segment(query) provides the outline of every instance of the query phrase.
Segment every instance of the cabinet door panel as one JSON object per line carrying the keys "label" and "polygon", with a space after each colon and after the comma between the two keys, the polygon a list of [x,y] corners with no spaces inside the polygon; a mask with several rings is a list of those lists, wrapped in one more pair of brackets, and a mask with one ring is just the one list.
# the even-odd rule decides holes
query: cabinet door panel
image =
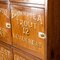
{"label": "cabinet door panel", "polygon": [[6,4],[0,3],[0,17],[1,29],[2,35],[2,39],[0,39],[1,40],[6,43],[11,44],[12,43],[11,34],[11,26],[9,13],[8,4]]}
{"label": "cabinet door panel", "polygon": [[30,54],[23,51],[24,50],[13,49],[14,56],[14,60],[40,60],[40,59]]}
{"label": "cabinet door panel", "polygon": [[33,7],[23,6],[12,5],[11,12],[11,16],[12,28],[13,38],[13,42],[14,46],[18,47],[18,48],[22,47],[30,50],[37,53],[39,55],[40,53],[41,58],[44,59],[45,58],[45,54],[46,50],[45,52],[46,47],[46,43],[45,40],[46,38],[45,27],[44,23],[45,25],[45,19],[44,21],[45,16],[45,12],[44,8],[37,8]]}

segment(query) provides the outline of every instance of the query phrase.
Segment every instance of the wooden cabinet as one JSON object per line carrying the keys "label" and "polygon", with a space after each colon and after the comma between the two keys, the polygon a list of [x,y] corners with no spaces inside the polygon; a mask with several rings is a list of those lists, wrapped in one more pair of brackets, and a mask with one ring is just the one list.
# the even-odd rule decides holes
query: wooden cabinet
{"label": "wooden cabinet", "polygon": [[1,2],[0,7],[0,41],[1,41],[9,45],[13,51],[13,60],[47,60],[47,0],[13,0],[15,1],[11,0],[10,1],[9,0],[7,4],[7,0],[4,4],[2,0]]}
{"label": "wooden cabinet", "polygon": [[11,44],[12,43],[11,34],[11,26],[9,13],[8,4],[4,2],[0,2],[0,33],[1,39],[0,40],[1,40],[6,43]]}
{"label": "wooden cabinet", "polygon": [[[60,27],[59,29],[60,23],[60,0],[0,0],[0,60],[60,60],[60,45],[59,47],[60,41]],[[47,12],[48,9],[48,14]],[[2,42],[4,43],[1,43]]]}

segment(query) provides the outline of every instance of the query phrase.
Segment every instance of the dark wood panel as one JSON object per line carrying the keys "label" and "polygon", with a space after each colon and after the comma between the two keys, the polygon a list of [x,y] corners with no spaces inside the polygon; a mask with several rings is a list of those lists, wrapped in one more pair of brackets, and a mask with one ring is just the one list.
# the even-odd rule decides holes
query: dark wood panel
{"label": "dark wood panel", "polygon": [[54,50],[55,54],[55,59],[53,60],[60,60],[60,0],[54,0],[54,20],[55,24],[54,22],[55,29],[54,27],[55,32],[53,33],[55,33],[54,42],[54,47],[53,45],[55,52]]}
{"label": "dark wood panel", "polygon": [[48,9],[48,36],[47,34],[48,38],[48,44],[47,42],[48,46],[47,44],[48,47],[48,51],[47,49],[48,55],[48,60],[60,60],[60,26],[59,28],[60,24],[60,0],[49,0]]}
{"label": "dark wood panel", "polygon": [[52,48],[53,36],[54,38],[53,33],[54,22],[53,17],[53,12],[54,8],[53,7],[54,3],[53,0],[48,0],[48,11],[47,15],[48,13],[47,19],[48,17],[47,24],[47,60],[52,60],[53,59],[51,55],[51,50],[54,48]]}

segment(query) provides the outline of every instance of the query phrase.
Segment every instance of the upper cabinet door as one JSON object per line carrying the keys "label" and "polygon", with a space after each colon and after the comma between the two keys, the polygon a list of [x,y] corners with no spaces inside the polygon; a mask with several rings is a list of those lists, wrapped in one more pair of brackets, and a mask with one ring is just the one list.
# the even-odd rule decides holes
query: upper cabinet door
{"label": "upper cabinet door", "polygon": [[46,55],[45,53],[46,53],[45,49],[46,51],[46,45],[45,47],[46,43],[46,39],[45,26],[46,26],[45,23],[45,12],[44,8],[40,7],[42,8],[35,7],[31,6],[33,7],[29,6],[23,6],[19,5],[21,6],[17,5],[11,5],[11,17],[12,27],[13,41],[13,45],[19,48],[23,47],[24,48],[28,50],[33,51],[33,52],[38,54],[37,55],[40,59],[40,56],[42,60],[44,60]]}
{"label": "upper cabinet door", "polygon": [[43,0],[11,0],[9,1],[21,2],[33,3],[40,4],[44,4],[46,2]]}
{"label": "upper cabinet door", "polygon": [[11,26],[9,13],[8,4],[4,2],[0,2],[0,19],[1,25],[0,23],[1,27],[0,26],[1,29],[0,30],[2,38],[3,39],[0,39],[1,40],[6,43],[12,44],[10,43],[12,42],[11,39],[12,41],[11,36]]}

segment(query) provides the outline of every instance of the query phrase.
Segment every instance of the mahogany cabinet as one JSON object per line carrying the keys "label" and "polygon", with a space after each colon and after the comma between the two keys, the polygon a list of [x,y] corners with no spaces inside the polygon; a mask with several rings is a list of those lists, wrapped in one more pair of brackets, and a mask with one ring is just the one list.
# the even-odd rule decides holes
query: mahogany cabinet
{"label": "mahogany cabinet", "polygon": [[[60,56],[58,52],[60,50],[58,44],[60,36],[59,31],[60,33],[59,29],[59,25],[58,23],[60,22],[59,19],[60,21],[59,16],[59,7],[58,9],[59,5],[59,2],[55,2],[59,0],[54,1],[56,0],[11,0],[7,1],[9,0],[0,0],[0,41],[4,42],[8,44],[9,44],[12,50],[12,57],[13,55],[12,59],[9,60],[55,60],[53,59],[57,60],[58,60],[58,59]],[[6,49],[7,50],[5,47],[3,48],[2,46],[2,51],[0,48],[1,52]],[[7,55],[0,53],[1,57],[2,55],[5,56]],[[4,58],[0,57],[1,60]],[[8,50],[11,51],[9,48]],[[3,3],[2,1],[3,1],[5,2]],[[6,58],[5,60],[7,60]]]}

